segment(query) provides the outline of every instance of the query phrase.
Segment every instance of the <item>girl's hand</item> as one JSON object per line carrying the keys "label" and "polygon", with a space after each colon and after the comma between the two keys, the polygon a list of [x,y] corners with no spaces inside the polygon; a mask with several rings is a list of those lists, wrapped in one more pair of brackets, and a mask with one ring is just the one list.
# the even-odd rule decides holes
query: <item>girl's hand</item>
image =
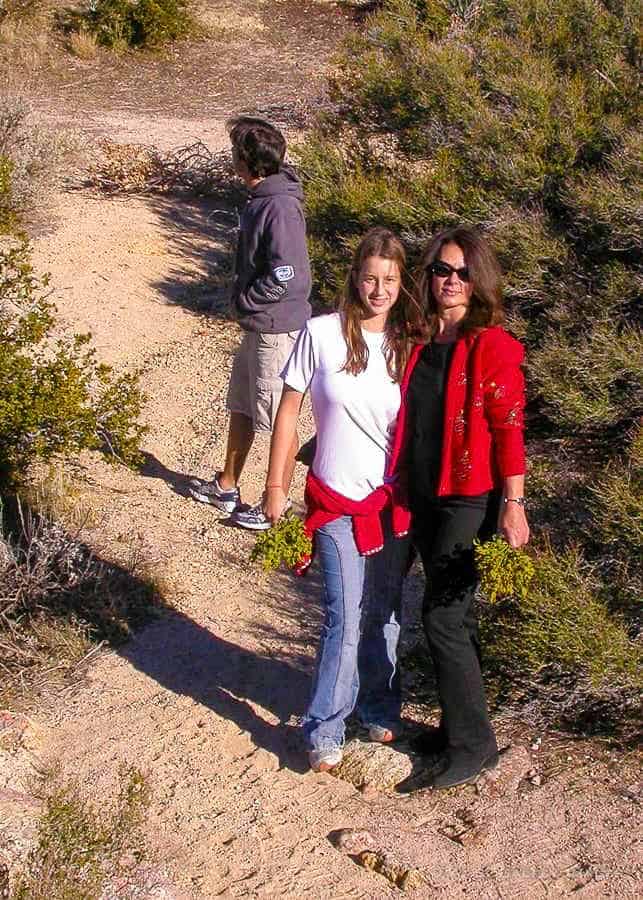
{"label": "girl's hand", "polygon": [[507,503],[503,502],[500,512],[498,524],[498,531],[512,548],[519,548],[528,543],[530,532],[524,508],[520,504],[509,502]]}
{"label": "girl's hand", "polygon": [[265,516],[273,525],[277,522],[283,513],[287,502],[287,498],[283,488],[276,486],[271,487],[267,487],[263,494],[262,507]]}

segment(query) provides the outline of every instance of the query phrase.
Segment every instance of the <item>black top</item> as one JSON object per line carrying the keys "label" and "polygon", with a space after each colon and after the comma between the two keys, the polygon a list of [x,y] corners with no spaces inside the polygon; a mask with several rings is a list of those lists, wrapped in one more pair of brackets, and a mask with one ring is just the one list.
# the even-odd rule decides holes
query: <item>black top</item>
{"label": "black top", "polygon": [[455,343],[440,343],[432,342],[424,347],[411,376],[408,389],[408,408],[410,435],[408,448],[409,456],[409,490],[411,507],[421,504],[423,500],[434,497],[439,480],[443,435],[444,403],[445,386]]}

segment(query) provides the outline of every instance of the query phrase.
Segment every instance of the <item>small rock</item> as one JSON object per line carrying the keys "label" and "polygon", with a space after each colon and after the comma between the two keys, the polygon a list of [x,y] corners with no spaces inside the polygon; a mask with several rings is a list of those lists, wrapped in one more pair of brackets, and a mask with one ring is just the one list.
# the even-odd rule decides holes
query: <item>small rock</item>
{"label": "small rock", "polygon": [[379,795],[379,792],[373,784],[365,783],[359,786],[359,790],[362,795],[365,799],[373,799]]}
{"label": "small rock", "polygon": [[414,868],[410,868],[405,871],[398,882],[398,887],[404,891],[409,891],[416,890],[425,884],[425,880],[420,871]]}
{"label": "small rock", "polygon": [[382,791],[387,790],[410,775],[413,769],[413,764],[409,755],[402,751],[402,742],[397,743],[395,749],[387,745],[353,739],[346,744],[342,761],[339,765],[332,769],[332,775],[350,783],[361,790],[365,786],[371,786]]}
{"label": "small rock", "polygon": [[456,819],[457,818],[465,824],[471,826],[475,825],[476,821],[474,813],[471,808],[466,807],[459,809],[455,812]]}
{"label": "small rock", "polygon": [[456,826],[452,826],[442,829],[441,832],[444,836],[464,847],[473,847],[482,844],[488,836],[489,831],[488,826],[484,823],[479,823],[463,829]]}
{"label": "small rock", "polygon": [[424,884],[424,879],[419,870],[402,865],[395,861],[387,854],[381,851],[364,850],[355,858],[362,866],[381,875],[399,888],[406,891],[415,889]]}
{"label": "small rock", "polygon": [[10,894],[9,869],[7,865],[3,863],[0,863],[0,898],[9,898]]}
{"label": "small rock", "polygon": [[331,833],[329,837],[332,843],[341,851],[351,855],[356,855],[365,850],[373,850],[376,846],[375,840],[371,833],[365,830],[360,830],[345,828]]}
{"label": "small rock", "polygon": [[529,778],[530,783],[535,786],[541,786],[543,782],[542,776],[538,774],[536,774]]}
{"label": "small rock", "polygon": [[475,785],[479,793],[487,789],[499,794],[513,793],[518,790],[520,783],[525,777],[527,771],[531,768],[530,764],[531,760],[525,746],[515,745],[507,748],[501,752],[498,766],[494,769],[483,773],[483,774]]}
{"label": "small rock", "polygon": [[456,838],[458,843],[467,848],[478,846],[484,843],[488,836],[489,832],[488,826],[484,824],[484,823],[462,831]]}

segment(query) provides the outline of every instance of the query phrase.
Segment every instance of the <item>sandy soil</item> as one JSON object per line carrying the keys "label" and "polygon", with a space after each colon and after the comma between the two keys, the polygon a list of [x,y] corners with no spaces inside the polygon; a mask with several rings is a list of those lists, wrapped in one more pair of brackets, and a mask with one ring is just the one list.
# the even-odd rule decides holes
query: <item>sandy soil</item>
{"label": "sandy soil", "polygon": [[[112,793],[121,764],[134,763],[148,773],[154,795],[146,828],[149,843],[170,877],[165,897],[393,898],[400,891],[334,847],[328,836],[338,828],[368,828],[377,845],[425,876],[415,896],[449,898],[636,897],[641,886],[634,839],[639,796],[626,766],[599,744],[580,744],[572,750],[557,735],[544,735],[539,748],[528,731],[507,719],[497,721],[504,741],[510,744],[497,780],[438,796],[423,794],[404,798],[371,784],[361,789],[333,777],[308,773],[294,725],[307,700],[319,618],[317,575],[299,582],[282,575],[267,579],[247,562],[253,536],[231,528],[214,511],[186,499],[186,479],[211,473],[225,452],[225,386],[240,332],[226,317],[198,313],[228,252],[228,211],[214,203],[158,197],[105,198],[89,190],[64,192],[56,205],[56,227],[35,239],[35,267],[50,271],[63,326],[69,330],[91,330],[101,359],[120,367],[140,367],[147,395],[146,465],[140,474],[112,468],[95,455],[84,455],[73,470],[84,501],[95,511],[97,524],[89,537],[99,551],[122,560],[135,548],[151,560],[176,611],[143,630],[124,649],[99,653],[80,687],[45,703],[34,713],[29,757],[0,771],[0,819],[8,829],[18,806],[6,790],[26,790],[26,773],[45,759],[59,759],[65,772],[79,775],[94,796]],[[53,83],[37,102],[43,119],[81,120],[86,133],[125,142],[139,140],[168,149],[201,137],[213,150],[225,147],[224,118],[235,110],[231,88],[246,70],[213,65],[204,81],[223,84],[227,102],[211,106],[190,96],[190,87],[209,48],[199,47],[189,59],[144,62],[126,91],[112,94],[75,87],[73,78]],[[349,12],[335,4],[303,3],[288,23],[289,47],[320,46],[315,69],[281,69],[286,45],[268,38],[283,16],[283,4],[238,2],[236,13],[261,18],[263,39],[254,66],[259,75],[242,100],[246,109],[283,103],[300,91],[311,101],[322,89],[321,74],[337,38],[350,22]],[[256,500],[265,470],[266,441],[256,443],[241,487],[246,500]],[[416,640],[418,578],[408,584],[407,642]],[[169,103],[147,98],[146,68],[162,72]],[[114,74],[93,63],[73,63],[86,73],[86,85],[107,84]],[[470,841],[462,838],[462,821],[475,822]],[[293,494],[301,499],[304,471],[299,468]],[[126,84],[127,62],[113,63]],[[409,716],[427,714],[410,706]]]}

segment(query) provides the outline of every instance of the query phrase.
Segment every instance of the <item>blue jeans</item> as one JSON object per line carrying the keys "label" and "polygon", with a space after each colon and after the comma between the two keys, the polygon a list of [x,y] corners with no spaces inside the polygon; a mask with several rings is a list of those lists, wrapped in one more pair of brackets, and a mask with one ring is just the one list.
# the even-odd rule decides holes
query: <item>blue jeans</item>
{"label": "blue jeans", "polygon": [[384,517],[385,544],[383,550],[371,557],[360,556],[354,541],[351,517],[343,516],[318,529],[315,535],[316,553],[321,569],[324,588],[325,620],[322,628],[311,701],[303,721],[303,731],[309,749],[322,750],[343,746],[345,721],[354,710],[363,725],[394,726],[399,721],[401,704],[399,671],[397,665],[397,647],[400,630],[401,591],[408,551],[408,539],[392,537],[388,516]]}

